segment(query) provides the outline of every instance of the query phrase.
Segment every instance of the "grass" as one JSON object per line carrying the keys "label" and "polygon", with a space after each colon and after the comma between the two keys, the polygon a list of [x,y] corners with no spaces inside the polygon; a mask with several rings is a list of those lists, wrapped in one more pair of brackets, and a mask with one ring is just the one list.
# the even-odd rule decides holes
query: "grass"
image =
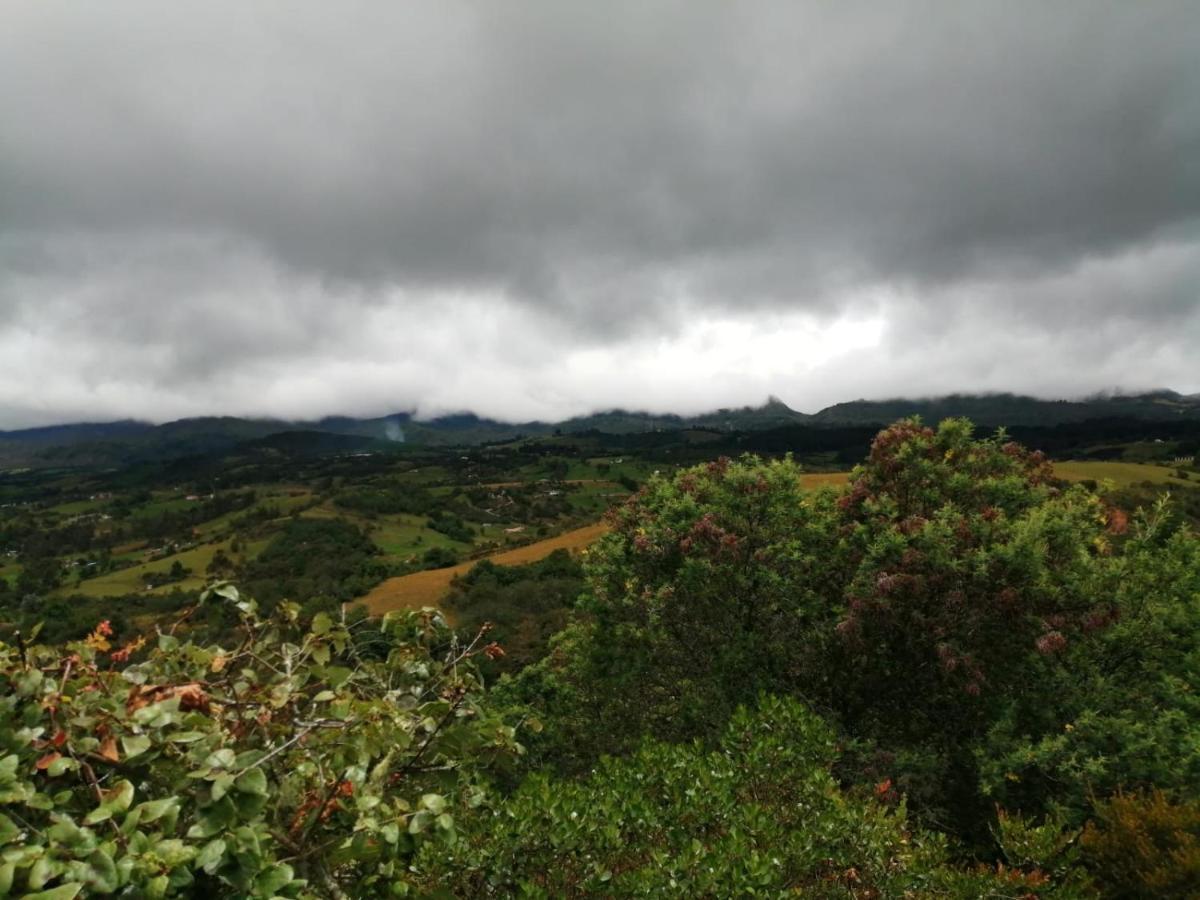
{"label": "grass", "polygon": [[[454,577],[470,570],[479,560],[474,560],[452,567],[424,571],[389,579],[376,587],[361,600],[371,614],[376,615],[399,609],[417,609],[427,606],[437,606],[445,596]],[[609,529],[604,523],[595,523],[539,542],[512,549],[498,552],[487,557],[493,563],[512,566],[530,563],[542,559],[557,549],[580,550],[590,545]]]}
{"label": "grass", "polygon": [[94,511],[104,506],[109,501],[95,500],[88,499],[70,502],[57,505],[51,508],[50,512],[56,513],[63,516],[72,516]]}
{"label": "grass", "polygon": [[407,514],[394,514],[369,518],[335,506],[330,501],[306,510],[300,515],[307,518],[340,518],[366,530],[373,541],[388,556],[398,561],[405,561],[413,556],[422,554],[431,547],[445,547],[461,552],[474,546],[451,540],[446,536],[426,526],[427,517]]}
{"label": "grass", "polygon": [[228,527],[233,519],[248,515],[259,509],[270,507],[278,509],[282,518],[312,501],[313,495],[310,490],[301,488],[288,488],[268,493],[260,493],[259,498],[253,505],[243,510],[238,510],[224,514],[199,525],[196,530],[201,538],[207,538]]}
{"label": "grass", "polygon": [[22,564],[18,562],[10,562],[4,564],[0,564],[0,578],[4,578],[8,581],[10,588],[15,586],[18,578],[23,568]]}
{"label": "grass", "polygon": [[197,506],[201,501],[191,500],[175,495],[167,495],[163,494],[156,497],[133,512],[132,518],[150,518],[158,516],[165,512],[176,512]]}
{"label": "grass", "polygon": [[371,538],[387,555],[403,559],[423,553],[431,547],[446,547],[459,551],[466,547],[473,546],[451,540],[447,536],[427,527],[425,517],[401,514],[397,514],[373,520],[360,520],[359,523],[369,529]]}
{"label": "grass", "polygon": [[849,479],[850,472],[820,472],[816,473],[805,473],[801,475],[801,483],[804,488],[814,488],[824,486],[838,486],[846,484]]}
{"label": "grass", "polygon": [[1174,477],[1175,468],[1137,463],[1100,461],[1070,461],[1054,463],[1054,469],[1058,476],[1071,481],[1094,480],[1098,482],[1108,480],[1120,487],[1147,481],[1157,484],[1187,484]]}
{"label": "grass", "polygon": [[[206,568],[218,550],[223,548],[230,557],[237,556],[230,551],[231,540],[205,544],[163,559],[140,564],[83,581],[77,586],[71,581],[58,590],[60,594],[80,594],[91,597],[119,596],[128,594],[146,592],[142,575],[149,572],[167,572],[177,559],[184,567],[192,569],[192,574],[183,580],[159,587],[148,593],[167,593],[177,587],[183,590],[193,590],[202,588],[207,580]],[[242,541],[242,553],[247,559],[257,555],[268,543],[267,538],[255,541]]]}

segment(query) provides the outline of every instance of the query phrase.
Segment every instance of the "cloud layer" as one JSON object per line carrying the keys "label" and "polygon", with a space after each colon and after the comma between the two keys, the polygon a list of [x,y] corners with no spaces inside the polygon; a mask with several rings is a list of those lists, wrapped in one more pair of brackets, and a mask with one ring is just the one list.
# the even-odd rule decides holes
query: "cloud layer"
{"label": "cloud layer", "polygon": [[1190,2],[750,3],[123,3],[86,6],[33,0],[7,4],[0,52],[0,428],[67,420],[233,413],[291,416],[469,409],[505,418],[556,417],[614,405],[690,411],[778,396],[803,409],[860,396],[1013,389],[1051,396],[1164,385],[1200,391],[1200,35]]}

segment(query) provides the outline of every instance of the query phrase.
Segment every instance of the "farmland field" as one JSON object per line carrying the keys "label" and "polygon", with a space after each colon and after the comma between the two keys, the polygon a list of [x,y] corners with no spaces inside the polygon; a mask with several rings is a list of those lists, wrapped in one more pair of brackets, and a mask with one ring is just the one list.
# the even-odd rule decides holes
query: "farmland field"
{"label": "farmland field", "polygon": [[1069,461],[1055,463],[1054,468],[1059,477],[1072,481],[1079,481],[1089,479],[1097,481],[1109,480],[1118,486],[1122,486],[1147,481],[1156,484],[1165,484],[1177,481],[1174,477],[1174,469],[1162,466],[1123,462],[1093,461]]}
{"label": "farmland field", "polygon": [[[152,572],[166,572],[175,561],[192,570],[192,574],[180,581],[160,586],[149,592],[157,594],[167,593],[174,589],[195,590],[202,588],[207,580],[206,568],[218,550],[230,551],[231,540],[218,543],[204,544],[162,559],[133,566],[83,581],[77,585],[64,586],[62,593],[77,593],[85,596],[96,597],[131,594],[146,591],[142,575]],[[266,541],[247,541],[242,554],[246,557],[253,557],[266,545]]]}
{"label": "farmland field", "polygon": [[[480,560],[474,560],[451,567],[428,570],[390,579],[380,584],[361,600],[372,615],[380,615],[392,610],[408,608],[418,609],[425,606],[436,606],[445,595],[454,577],[470,570]],[[499,565],[520,565],[540,560],[557,549],[578,550],[591,544],[609,529],[604,523],[595,523],[545,540],[491,555],[486,558]]]}
{"label": "farmland field", "polygon": [[808,488],[812,488],[831,485],[838,486],[847,483],[850,473],[846,472],[820,472],[816,473],[806,473],[801,476],[801,482],[804,487]]}

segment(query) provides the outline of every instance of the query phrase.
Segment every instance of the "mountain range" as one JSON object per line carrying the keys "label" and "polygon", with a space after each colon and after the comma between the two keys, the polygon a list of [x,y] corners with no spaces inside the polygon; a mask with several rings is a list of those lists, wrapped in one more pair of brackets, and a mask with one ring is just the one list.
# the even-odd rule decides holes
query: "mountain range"
{"label": "mountain range", "polygon": [[794,410],[773,396],[762,406],[720,410],[693,416],[610,410],[553,423],[539,422],[508,423],[465,413],[421,420],[408,411],[375,418],[330,417],[306,422],[234,417],[201,417],[156,424],[129,420],[104,423],[78,423],[0,432],[0,465],[67,465],[117,463],[150,459],[163,459],[224,450],[245,442],[298,440],[298,432],[332,450],[357,448],[384,441],[429,446],[464,446],[539,436],[593,432],[623,434],[692,429],[751,432],[801,425],[810,427],[883,425],[912,414],[933,422],[949,416],[966,416],[982,427],[1052,426],[1101,419],[1130,419],[1150,421],[1200,420],[1200,394],[1187,395],[1165,390],[1141,394],[1101,396],[1075,400],[1048,400],[1011,394],[957,395],[918,399],[860,400],[836,404],[811,415]]}

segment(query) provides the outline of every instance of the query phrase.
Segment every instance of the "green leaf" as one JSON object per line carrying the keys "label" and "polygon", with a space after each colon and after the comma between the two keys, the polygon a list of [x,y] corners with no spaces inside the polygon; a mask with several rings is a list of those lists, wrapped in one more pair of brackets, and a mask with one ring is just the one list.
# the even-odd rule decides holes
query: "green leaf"
{"label": "green leaf", "polygon": [[56,777],[60,776],[69,770],[74,770],[79,768],[78,762],[70,757],[63,756],[57,759],[48,766],[46,771],[49,777]]}
{"label": "green leaf", "polygon": [[121,885],[117,869],[110,855],[102,849],[96,848],[88,858],[89,875],[89,885],[92,890],[102,893],[112,893]]}
{"label": "green leaf", "polygon": [[204,764],[209,767],[214,768],[229,769],[233,767],[236,761],[236,754],[232,749],[226,748],[222,748],[209,755]]}
{"label": "green leaf", "polygon": [[219,800],[224,797],[229,789],[233,785],[234,779],[231,774],[221,774],[213,779],[211,789],[213,800]]}
{"label": "green leaf", "polygon": [[433,814],[427,811],[419,811],[412,816],[409,821],[408,828],[409,834],[415,835],[422,832],[433,818]]}
{"label": "green leaf", "polygon": [[256,768],[247,771],[238,777],[235,783],[237,790],[243,793],[264,797],[268,796],[268,785],[267,778],[262,769]]}
{"label": "green leaf", "polygon": [[148,736],[142,735],[124,735],[121,739],[122,746],[124,750],[126,758],[132,758],[140,755],[150,749],[152,742]]}
{"label": "green leaf", "polygon": [[85,886],[83,882],[70,882],[48,890],[24,895],[24,900],[72,900],[82,891]]}
{"label": "green leaf", "polygon": [[174,743],[189,743],[201,740],[206,736],[203,732],[197,731],[180,731],[172,734],[168,736],[168,740]]}
{"label": "green leaf", "polygon": [[420,802],[423,807],[431,812],[436,816],[444,812],[446,807],[446,800],[442,795],[431,793],[422,795]]}
{"label": "green leaf", "polygon": [[329,632],[332,627],[332,620],[328,614],[323,612],[319,612],[313,617],[311,630],[314,635],[323,635]]}
{"label": "green leaf", "polygon": [[219,867],[226,849],[226,844],[223,839],[217,838],[205,845],[196,858],[195,865],[209,874],[214,874]]}
{"label": "green leaf", "polygon": [[291,883],[294,878],[294,869],[285,863],[279,863],[265,870],[258,875],[255,881],[255,893],[262,896],[271,896],[275,894],[283,887]]}
{"label": "green leaf", "polygon": [[144,802],[138,806],[141,822],[150,823],[160,818],[179,804],[178,798],[170,797],[168,798]]}
{"label": "green leaf", "polygon": [[115,811],[125,811],[130,807],[135,793],[132,783],[127,780],[119,781],[105,799],[105,805],[109,806]]}
{"label": "green leaf", "polygon": [[111,818],[113,814],[113,810],[106,805],[102,805],[89,812],[83,820],[84,824],[91,825],[106,821]]}
{"label": "green leaf", "polygon": [[21,832],[21,831],[12,820],[0,811],[0,844],[8,843],[14,840]]}

